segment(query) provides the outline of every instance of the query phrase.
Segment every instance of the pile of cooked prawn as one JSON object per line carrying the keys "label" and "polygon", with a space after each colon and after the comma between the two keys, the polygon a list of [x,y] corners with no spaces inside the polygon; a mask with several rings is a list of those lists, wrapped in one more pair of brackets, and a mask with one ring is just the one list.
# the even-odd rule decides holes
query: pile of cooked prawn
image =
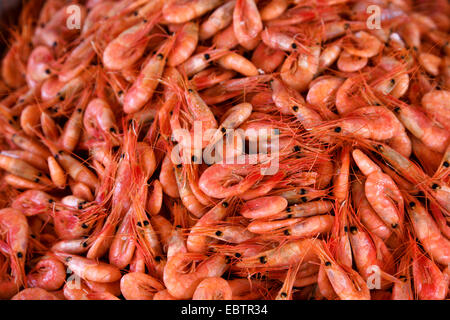
{"label": "pile of cooked prawn", "polygon": [[450,3],[445,0],[170,0],[25,0],[17,25],[10,26],[6,49],[0,64],[0,299],[81,300],[281,299],[378,300],[447,299],[450,277]]}

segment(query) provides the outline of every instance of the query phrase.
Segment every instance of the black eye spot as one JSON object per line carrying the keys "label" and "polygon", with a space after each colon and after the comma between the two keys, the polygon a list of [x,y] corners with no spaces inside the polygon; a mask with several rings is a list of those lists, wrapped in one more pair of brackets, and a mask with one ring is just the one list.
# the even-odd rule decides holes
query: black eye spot
{"label": "black eye spot", "polygon": [[348,227],[346,226],[344,226],[344,232],[348,232]]}
{"label": "black eye spot", "polygon": [[396,223],[394,223],[390,226],[395,229],[396,228],[398,227],[398,224]]}
{"label": "black eye spot", "polygon": [[267,257],[265,256],[261,256],[259,259],[260,263],[264,264],[267,263]]}
{"label": "black eye spot", "polygon": [[437,90],[441,90],[441,87],[440,86],[436,86],[435,90],[436,89]]}
{"label": "black eye spot", "polygon": [[301,198],[302,202],[307,202],[308,201],[307,197],[303,197]]}
{"label": "black eye spot", "polygon": [[207,53],[205,54],[204,55],[205,60],[209,60],[210,58],[210,54]]}
{"label": "black eye spot", "polygon": [[331,267],[331,262],[327,261],[326,263],[325,261],[325,266],[329,267],[330,265]]}
{"label": "black eye spot", "polygon": [[89,226],[85,223],[84,222],[81,226],[83,229],[87,229],[88,227]]}
{"label": "black eye spot", "polygon": [[80,108],[78,108],[77,111],[78,113],[82,113],[82,109]]}
{"label": "black eye spot", "polygon": [[84,208],[83,207],[80,203],[78,206],[79,211],[80,210]]}
{"label": "black eye spot", "polygon": [[297,106],[293,106],[292,109],[295,113],[296,112],[299,110],[299,107]]}
{"label": "black eye spot", "polygon": [[176,225],[175,228],[180,229],[183,227],[180,225]]}
{"label": "black eye spot", "polygon": [[148,21],[149,20],[145,19],[144,18],[143,23],[147,23]]}
{"label": "black eye spot", "polygon": [[415,202],[410,202],[409,205],[412,209],[413,208],[416,206]]}
{"label": "black eye spot", "polygon": [[163,259],[159,256],[157,256],[154,258],[156,262],[159,262]]}
{"label": "black eye spot", "polygon": [[283,292],[280,294],[281,297],[286,298],[287,297],[287,293]]}
{"label": "black eye spot", "polygon": [[293,150],[296,152],[299,152],[301,150],[299,146],[294,146]]}
{"label": "black eye spot", "polygon": [[164,55],[160,53],[157,55],[157,57],[160,61],[161,60],[164,58]]}
{"label": "black eye spot", "polygon": [[119,90],[118,93],[119,96],[123,94],[124,93],[123,90]]}
{"label": "black eye spot", "polygon": [[179,168],[182,168],[182,164],[179,164],[175,167]]}
{"label": "black eye spot", "polygon": [[72,258],[73,257],[69,256],[65,258],[65,261],[68,262],[72,260]]}
{"label": "black eye spot", "polygon": [[150,224],[149,221],[146,220],[143,222],[144,226],[148,226]]}
{"label": "black eye spot", "polygon": [[432,185],[432,189],[435,190],[439,188],[439,185],[435,183]]}
{"label": "black eye spot", "polygon": [[11,118],[13,118],[13,120],[17,121],[18,120],[18,116],[16,115],[15,115]]}
{"label": "black eye spot", "polygon": [[233,255],[237,258],[240,258],[241,256],[241,254],[240,253],[236,253]]}
{"label": "black eye spot", "polygon": [[57,41],[53,42],[52,46],[55,47],[57,46],[57,42],[55,42]]}
{"label": "black eye spot", "polygon": [[341,132],[342,128],[341,130],[341,127],[337,127],[333,130],[337,133]]}
{"label": "black eye spot", "polygon": [[108,130],[112,133],[116,133],[116,129],[115,128],[111,128]]}
{"label": "black eye spot", "polygon": [[418,51],[418,48],[415,46],[413,46],[413,50],[416,51]]}
{"label": "black eye spot", "polygon": [[395,84],[396,80],[395,82],[395,79],[391,79],[390,81],[392,85]]}
{"label": "black eye spot", "polygon": [[288,236],[292,234],[290,232],[287,228],[286,230],[284,230],[283,234],[284,232],[284,235]]}
{"label": "black eye spot", "polygon": [[357,232],[358,231],[356,226],[351,226],[350,229],[350,231],[352,234],[356,234]]}
{"label": "black eye spot", "polygon": [[46,69],[45,72],[48,76],[51,72],[51,70],[50,69]]}
{"label": "black eye spot", "polygon": [[13,121],[12,120],[8,120],[8,123],[12,125],[13,123]]}
{"label": "black eye spot", "polygon": [[222,133],[225,133],[226,132],[226,128],[222,127],[221,130]]}
{"label": "black eye spot", "polygon": [[294,50],[295,49],[297,48],[297,45],[294,43],[292,43],[291,46]]}
{"label": "black eye spot", "polygon": [[287,212],[291,212],[292,210],[292,208],[291,207],[287,207],[286,210]]}
{"label": "black eye spot", "polygon": [[86,248],[88,246],[87,242],[83,242],[82,245],[82,247]]}
{"label": "black eye spot", "polygon": [[22,258],[23,256],[22,252],[18,252],[17,255],[18,258]]}
{"label": "black eye spot", "polygon": [[225,263],[227,264],[231,263],[231,258],[227,256],[225,258]]}
{"label": "black eye spot", "polygon": [[36,236],[33,234],[29,235],[32,237],[30,238],[36,239]]}
{"label": "black eye spot", "polygon": [[396,107],[396,109],[395,107],[393,111],[396,113],[399,113],[401,109],[399,107]]}
{"label": "black eye spot", "polygon": [[140,227],[142,227],[142,223],[140,222],[141,221],[137,222],[137,225]]}
{"label": "black eye spot", "polygon": [[191,158],[192,162],[196,162],[197,158],[194,154]]}
{"label": "black eye spot", "polygon": [[229,206],[228,201],[227,203],[226,201],[222,203],[222,205],[225,209],[226,208]]}
{"label": "black eye spot", "polygon": [[401,281],[406,282],[407,280],[406,276],[401,275],[399,278]]}
{"label": "black eye spot", "polygon": [[450,165],[448,161],[444,161],[443,164],[444,167],[449,167]]}
{"label": "black eye spot", "polygon": [[220,231],[216,231],[215,234],[215,235],[219,237],[223,235],[224,234]]}
{"label": "black eye spot", "polygon": [[63,150],[59,150],[58,153],[58,154],[62,155],[64,153]]}
{"label": "black eye spot", "polygon": [[194,92],[193,89],[188,89],[189,94],[190,93],[193,93]]}
{"label": "black eye spot", "polygon": [[39,183],[40,181],[40,179],[39,178],[35,178],[34,181],[34,182]]}
{"label": "black eye spot", "polygon": [[301,196],[302,195],[306,194],[306,190],[302,188],[300,191]]}

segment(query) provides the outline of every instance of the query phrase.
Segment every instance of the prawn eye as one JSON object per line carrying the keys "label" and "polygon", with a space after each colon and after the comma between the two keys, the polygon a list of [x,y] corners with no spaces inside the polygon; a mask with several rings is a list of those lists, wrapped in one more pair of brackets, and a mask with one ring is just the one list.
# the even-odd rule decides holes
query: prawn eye
{"label": "prawn eye", "polygon": [[352,226],[350,227],[350,231],[352,234],[356,234],[357,232],[357,227],[356,226]]}
{"label": "prawn eye", "polygon": [[36,239],[36,235],[32,234],[29,236],[34,239]]}
{"label": "prawn eye", "polygon": [[435,183],[432,185],[432,189],[435,190],[439,188],[439,185]]}
{"label": "prawn eye", "polygon": [[240,258],[241,256],[241,254],[237,252],[238,253],[236,253],[233,255],[237,258]]}
{"label": "prawn eye", "polygon": [[348,232],[348,227],[346,226],[344,226],[344,232]]}
{"label": "prawn eye", "polygon": [[393,110],[395,113],[399,113],[400,112],[400,108],[399,107],[395,107],[397,108],[393,108],[395,109]]}
{"label": "prawn eye", "polygon": [[337,127],[333,130],[337,133],[341,132],[342,128],[341,130],[341,127]]}
{"label": "prawn eye", "polygon": [[222,133],[225,133],[226,132],[226,128],[222,127],[221,130]]}
{"label": "prawn eye", "polygon": [[284,235],[288,236],[292,234],[290,232],[287,228],[285,231],[284,229]]}
{"label": "prawn eye", "polygon": [[295,113],[296,112],[299,110],[299,107],[295,105],[292,107],[292,109]]}
{"label": "prawn eye", "polygon": [[225,263],[227,264],[231,263],[231,258],[227,256],[225,258]]}
{"label": "prawn eye", "polygon": [[78,207],[79,210],[83,209],[83,208],[82,204],[79,204]]}
{"label": "prawn eye", "polygon": [[215,234],[215,235],[219,237],[223,235],[224,234],[220,231],[216,231]]}
{"label": "prawn eye", "polygon": [[227,203],[226,201],[222,203],[222,206],[225,208],[227,208],[229,204],[228,205],[228,201]]}
{"label": "prawn eye", "polygon": [[196,162],[197,158],[194,154],[191,158],[192,162]]}
{"label": "prawn eye", "polygon": [[116,132],[115,128],[112,127],[108,130],[112,133],[116,133]]}
{"label": "prawn eye", "polygon": [[49,75],[51,72],[51,70],[50,69],[46,69],[45,72],[45,73]]}
{"label": "prawn eye", "polygon": [[83,247],[87,247],[88,246],[87,242],[83,242],[82,245]]}
{"label": "prawn eye", "polygon": [[296,152],[299,152],[300,151],[300,147],[298,146],[294,146],[293,150]]}
{"label": "prawn eye", "polygon": [[416,202],[410,202],[409,205],[411,208],[414,208],[416,204],[414,203]]}
{"label": "prawn eye", "polygon": [[72,258],[73,257],[69,256],[67,257],[66,257],[65,261],[68,262],[72,260]]}
{"label": "prawn eye", "polygon": [[327,261],[326,263],[325,261],[325,266],[329,267],[330,265],[331,267],[331,262]]}
{"label": "prawn eye", "polygon": [[404,282],[408,281],[407,280],[406,276],[403,276],[403,275],[399,277],[400,280]]}
{"label": "prawn eye", "polygon": [[291,46],[294,50],[295,49],[297,48],[297,45],[294,43],[292,43]]}
{"label": "prawn eye", "polygon": [[179,164],[175,167],[179,168],[182,168],[182,164]]}
{"label": "prawn eye", "polygon": [[305,196],[301,198],[302,203],[303,202],[307,202],[308,201],[307,196],[306,198]]}
{"label": "prawn eye", "polygon": [[78,113],[81,113],[82,111],[81,107],[80,109],[79,107],[77,110]]}
{"label": "prawn eye", "polygon": [[176,225],[175,228],[180,229],[183,227],[180,225]]}
{"label": "prawn eye", "polygon": [[267,257],[265,256],[261,256],[259,259],[260,263],[264,264],[267,263]]}
{"label": "prawn eye", "polygon": [[188,89],[189,94],[190,93],[193,93],[194,92],[193,89]]}
{"label": "prawn eye", "polygon": [[18,252],[17,255],[18,258],[22,258],[23,256],[22,252]]}
{"label": "prawn eye", "polygon": [[142,227],[142,223],[140,222],[141,221],[137,222],[137,225],[140,227]]}
{"label": "prawn eye", "polygon": [[119,90],[118,93],[119,96],[123,94],[124,93],[123,90]]}
{"label": "prawn eye", "polygon": [[144,226],[148,226],[149,225],[149,221],[146,220],[143,222]]}
{"label": "prawn eye", "polygon": [[87,229],[88,227],[89,226],[85,223],[84,222],[81,226],[83,229]]}
{"label": "prawn eye", "polygon": [[395,84],[395,79],[391,79],[390,81],[392,85]]}
{"label": "prawn eye", "polygon": [[156,262],[159,262],[163,259],[159,256],[157,256],[154,258]]}
{"label": "prawn eye", "polygon": [[286,298],[287,297],[287,293],[283,292],[280,294],[281,297]]}
{"label": "prawn eye", "polygon": [[39,183],[40,179],[39,178],[35,178],[34,181],[34,182]]}
{"label": "prawn eye", "polygon": [[210,54],[207,53],[205,54],[204,55],[205,60],[209,60],[210,58]]}
{"label": "prawn eye", "polygon": [[306,194],[306,190],[302,188],[300,191],[301,196],[302,195]]}
{"label": "prawn eye", "polygon": [[450,165],[448,161],[444,161],[443,164],[443,166],[448,168]]}
{"label": "prawn eye", "polygon": [[441,90],[441,87],[440,86],[436,86],[435,90],[436,89],[437,90]]}
{"label": "prawn eye", "polygon": [[397,223],[393,223],[391,226],[393,227],[391,228],[395,228],[394,229],[398,227],[398,224]]}
{"label": "prawn eye", "polygon": [[160,61],[161,60],[164,58],[164,55],[160,53],[157,55],[157,57]]}

